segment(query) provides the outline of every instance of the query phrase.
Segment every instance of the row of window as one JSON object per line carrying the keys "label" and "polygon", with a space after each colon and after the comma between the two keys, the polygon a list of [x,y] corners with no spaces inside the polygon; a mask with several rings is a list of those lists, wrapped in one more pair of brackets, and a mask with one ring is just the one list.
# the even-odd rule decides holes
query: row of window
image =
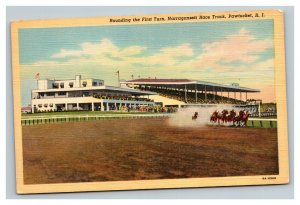
{"label": "row of window", "polygon": [[[41,108],[43,107],[46,108],[49,106],[49,107],[53,107],[53,103],[49,103],[51,104],[43,104],[45,105],[41,104],[38,104],[38,107]],[[35,104],[34,106],[36,106]]]}
{"label": "row of window", "polygon": [[[43,98],[44,95],[49,96],[55,96],[55,92],[49,92],[45,93],[40,93],[40,94]],[[66,92],[58,92],[57,94],[58,96],[62,96],[66,95]]]}
{"label": "row of window", "polygon": [[[62,83],[53,83],[52,86],[54,88],[64,88],[65,84],[66,83],[60,82]],[[99,86],[97,85],[101,86],[103,84],[100,82],[92,82],[94,83],[91,85],[95,86]],[[74,87],[74,83],[73,82],[69,82],[69,87],[72,88]],[[82,84],[83,87],[86,87],[87,86],[87,82],[85,81],[83,81]]]}

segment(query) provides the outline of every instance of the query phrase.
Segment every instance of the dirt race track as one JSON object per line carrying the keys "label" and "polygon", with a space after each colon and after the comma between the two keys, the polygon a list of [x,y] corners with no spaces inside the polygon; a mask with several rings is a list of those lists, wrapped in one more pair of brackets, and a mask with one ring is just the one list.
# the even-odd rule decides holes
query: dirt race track
{"label": "dirt race track", "polygon": [[24,175],[24,184],[75,182],[107,181],[153,179],[161,179],[203,177],[261,175],[278,174],[277,137],[277,128],[248,128],[214,127],[209,126],[202,128],[181,128],[169,126],[166,118],[146,118],[142,119],[123,119],[76,122],[23,126]]}

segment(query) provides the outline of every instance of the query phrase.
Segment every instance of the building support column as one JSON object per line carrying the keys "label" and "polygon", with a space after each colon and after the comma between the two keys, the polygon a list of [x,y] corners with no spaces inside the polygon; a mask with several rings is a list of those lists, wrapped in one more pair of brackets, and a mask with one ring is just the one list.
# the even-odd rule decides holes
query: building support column
{"label": "building support column", "polygon": [[94,102],[92,102],[92,111],[94,111]]}
{"label": "building support column", "polygon": [[108,102],[106,103],[107,107],[106,105],[107,109],[105,110],[109,111],[109,103]]}
{"label": "building support column", "polygon": [[67,103],[65,103],[65,111],[67,111],[68,110],[67,105]]}
{"label": "building support column", "polygon": [[184,89],[185,93],[185,101],[187,104],[187,94],[186,83],[185,85],[185,91]]}
{"label": "building support column", "polygon": [[104,104],[102,100],[101,105],[101,111],[104,111]]}
{"label": "building support column", "polygon": [[215,88],[214,86],[213,89],[213,100],[215,100],[215,94],[216,96]]}
{"label": "building support column", "polygon": [[32,113],[34,113],[34,105],[32,103],[31,108]]}
{"label": "building support column", "polygon": [[79,110],[79,103],[76,103],[77,110]]}
{"label": "building support column", "polygon": [[195,92],[196,104],[198,100],[198,98],[197,93],[198,95],[197,91],[198,93],[197,87],[197,83],[195,86]]}

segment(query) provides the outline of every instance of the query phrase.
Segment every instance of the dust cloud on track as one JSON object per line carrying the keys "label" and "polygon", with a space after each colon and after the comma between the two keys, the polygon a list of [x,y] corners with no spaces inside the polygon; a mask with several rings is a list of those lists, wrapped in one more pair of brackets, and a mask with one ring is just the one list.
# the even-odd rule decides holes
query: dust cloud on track
{"label": "dust cloud on track", "polygon": [[[218,111],[220,114],[223,110],[227,109],[229,111],[233,109],[237,112],[241,110],[241,108],[238,108],[231,105],[215,105],[217,106],[207,107],[193,106],[184,108],[180,108],[176,113],[169,118],[168,122],[170,126],[181,127],[203,127],[207,125],[211,125],[213,123],[210,123],[210,118],[212,114],[214,111]],[[192,116],[196,113],[194,112],[198,112],[198,116],[196,120],[192,120]],[[222,125],[227,126],[229,126],[233,124],[231,123],[222,124]]]}

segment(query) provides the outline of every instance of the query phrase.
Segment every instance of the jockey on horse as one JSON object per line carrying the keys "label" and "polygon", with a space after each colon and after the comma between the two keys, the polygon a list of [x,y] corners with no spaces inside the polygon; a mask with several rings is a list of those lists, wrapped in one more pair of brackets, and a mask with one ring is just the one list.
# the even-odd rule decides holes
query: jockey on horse
{"label": "jockey on horse", "polygon": [[218,112],[216,109],[211,116],[210,119],[211,122],[217,122],[218,118]]}
{"label": "jockey on horse", "polygon": [[192,115],[192,120],[196,120],[198,117],[198,112],[196,112],[195,112],[193,117]]}
{"label": "jockey on horse", "polygon": [[248,119],[250,115],[249,111],[241,110],[240,112],[239,110],[239,114],[237,117],[236,116],[234,121],[238,123],[234,124],[237,126],[246,126]]}
{"label": "jockey on horse", "polygon": [[236,113],[234,109],[233,108],[230,112],[228,117],[227,118],[228,122],[233,122],[236,116]]}
{"label": "jockey on horse", "polygon": [[220,121],[221,119],[224,124],[224,122],[227,123],[228,119],[228,115],[227,117],[228,113],[228,110],[224,109],[222,112],[221,116],[220,117]]}
{"label": "jockey on horse", "polygon": [[240,126],[247,126],[247,122],[250,115],[250,112],[248,111],[245,112],[247,113],[244,112],[241,122],[244,123]]}
{"label": "jockey on horse", "polygon": [[219,125],[221,120],[223,123],[232,122],[234,126],[239,127],[247,126],[247,122],[250,115],[249,111],[241,110],[238,112],[238,116],[235,110],[233,109],[229,112],[225,109],[220,113],[217,111],[213,112],[213,113],[210,118],[210,121],[216,123],[217,121]]}

